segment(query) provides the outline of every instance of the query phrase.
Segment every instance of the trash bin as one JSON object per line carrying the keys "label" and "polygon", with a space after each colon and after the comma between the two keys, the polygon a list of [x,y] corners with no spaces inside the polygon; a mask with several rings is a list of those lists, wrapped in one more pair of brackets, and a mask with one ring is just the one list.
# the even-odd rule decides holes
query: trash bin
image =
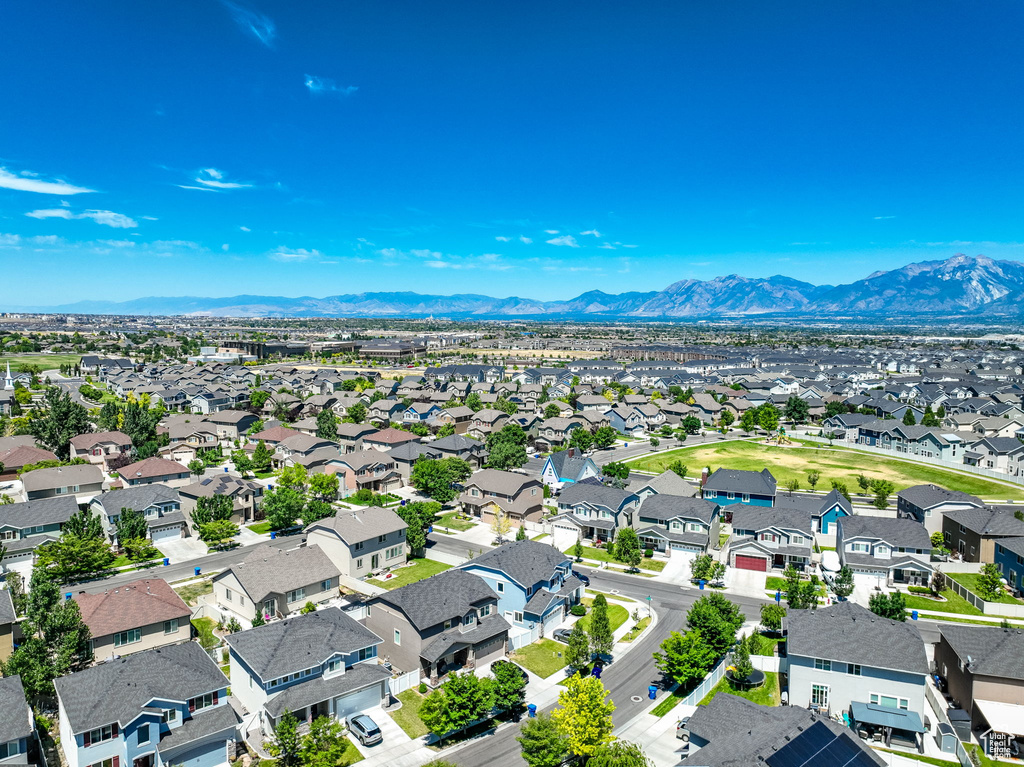
{"label": "trash bin", "polygon": [[163,562],[164,566],[169,566],[169,558],[164,557]]}
{"label": "trash bin", "polygon": [[536,717],[537,709],[537,705],[532,703],[527,705],[528,711],[528,717],[532,718]]}
{"label": "trash bin", "polygon": [[201,573],[201,567],[196,566],[198,567],[194,567],[194,576],[198,577]]}
{"label": "trash bin", "polygon": [[595,664],[592,668],[591,673],[592,676],[598,679],[602,678],[601,677],[601,666]]}
{"label": "trash bin", "polygon": [[918,620],[919,615],[917,610],[912,610],[911,616],[914,621]]}
{"label": "trash bin", "polygon": [[275,531],[270,531],[270,534],[271,540],[275,540],[277,535],[277,532]]}
{"label": "trash bin", "polygon": [[699,581],[699,588],[700,590],[704,590],[706,582],[707,581],[703,579]]}
{"label": "trash bin", "polygon": [[777,590],[775,593],[775,600],[777,604],[781,602],[781,591]]}
{"label": "trash bin", "polygon": [[649,685],[648,690],[648,696],[651,701],[656,699],[657,688],[658,689],[656,685]]}

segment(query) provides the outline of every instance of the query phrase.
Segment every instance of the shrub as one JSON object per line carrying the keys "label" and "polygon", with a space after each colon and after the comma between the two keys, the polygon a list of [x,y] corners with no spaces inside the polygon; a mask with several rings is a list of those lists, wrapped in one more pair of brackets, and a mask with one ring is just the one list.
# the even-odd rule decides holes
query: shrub
{"label": "shrub", "polygon": [[419,693],[424,695],[427,694],[428,688],[427,684],[425,682],[421,682],[418,689]]}
{"label": "shrub", "polygon": [[573,616],[584,616],[586,613],[586,607],[581,604],[576,604],[571,607],[570,612]]}
{"label": "shrub", "polygon": [[912,586],[914,585],[908,587],[908,591],[913,594],[926,595],[931,595],[932,591],[929,587],[919,586]]}
{"label": "shrub", "polygon": [[652,558],[654,552],[652,548],[647,548],[644,553],[645,558]]}

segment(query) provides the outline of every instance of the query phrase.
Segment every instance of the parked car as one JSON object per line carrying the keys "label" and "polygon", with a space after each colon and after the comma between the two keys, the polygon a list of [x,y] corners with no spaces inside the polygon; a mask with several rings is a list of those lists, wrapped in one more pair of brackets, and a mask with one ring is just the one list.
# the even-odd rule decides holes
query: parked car
{"label": "parked car", "polygon": [[586,586],[590,586],[590,580],[589,576],[585,575],[578,571],[572,570],[572,575],[577,578]]}
{"label": "parked car", "polygon": [[565,628],[561,628],[555,630],[552,634],[552,638],[557,641],[559,641],[568,644],[570,635],[572,633],[570,629]]}
{"label": "parked car", "polygon": [[526,671],[516,664],[510,661],[502,659],[492,662],[491,666],[492,674],[496,669],[497,667],[505,665],[511,666],[517,670],[525,683],[529,684],[529,676]]}
{"label": "parked car", "polygon": [[690,737],[689,732],[687,728],[690,717],[688,716],[678,720],[676,727],[676,736],[677,738],[688,742]]}
{"label": "parked car", "polygon": [[347,724],[351,734],[355,736],[363,746],[375,745],[383,740],[381,731],[372,718],[364,714],[356,714],[348,717]]}

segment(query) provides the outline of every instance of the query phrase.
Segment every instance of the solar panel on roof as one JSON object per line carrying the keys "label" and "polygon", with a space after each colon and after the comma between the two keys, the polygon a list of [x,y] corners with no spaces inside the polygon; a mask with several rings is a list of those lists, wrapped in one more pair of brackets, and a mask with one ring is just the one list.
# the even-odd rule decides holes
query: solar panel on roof
{"label": "solar panel on roof", "polygon": [[863,751],[847,732],[838,736],[822,722],[817,722],[765,760],[770,767],[874,767],[875,763],[869,754]]}

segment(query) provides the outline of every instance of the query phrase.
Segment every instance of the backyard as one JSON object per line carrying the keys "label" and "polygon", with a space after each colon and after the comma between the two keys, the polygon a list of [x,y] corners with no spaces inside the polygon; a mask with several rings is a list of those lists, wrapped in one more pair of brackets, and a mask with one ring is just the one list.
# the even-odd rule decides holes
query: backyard
{"label": "backyard", "polygon": [[765,682],[759,687],[749,690],[736,689],[727,677],[723,677],[719,683],[700,701],[698,705],[707,705],[717,695],[721,693],[733,694],[751,701],[759,705],[768,706],[777,706],[780,702],[779,683],[778,674],[771,672],[766,672]]}
{"label": "backyard", "polygon": [[1003,590],[999,591],[996,599],[989,599],[984,596],[978,584],[980,574],[976,573],[950,573],[946,576],[955,581],[966,588],[974,594],[988,602],[1003,604],[1019,605],[1024,604],[1021,600],[1016,599]]}
{"label": "backyard", "polygon": [[369,583],[389,590],[393,590],[417,581],[427,578],[450,568],[452,566],[429,559],[413,559],[408,566],[399,568],[392,571],[393,577],[385,580],[375,578],[366,580]]}
{"label": "backyard", "polygon": [[566,645],[547,638],[526,646],[515,652],[510,656],[511,660],[539,677],[546,678],[554,674],[565,667],[566,663],[565,656]]}
{"label": "backyard", "polygon": [[908,594],[904,595],[906,609],[960,614],[965,615],[981,615],[983,613],[950,589],[946,589],[939,593],[946,601],[936,600],[926,596]]}
{"label": "backyard", "polygon": [[674,461],[680,460],[687,466],[689,475],[699,474],[701,468],[705,466],[757,471],[767,467],[777,479],[780,489],[788,480],[797,479],[803,489],[809,489],[806,476],[810,470],[817,470],[820,474],[817,489],[829,489],[831,480],[843,481],[851,492],[858,490],[857,475],[862,473],[870,479],[890,480],[897,490],[920,484],[934,484],[989,499],[1024,500],[1024,487],[996,482],[979,476],[964,474],[938,467],[841,448],[793,446],[781,447],[740,440],[712,445],[689,447],[627,461],[631,469],[661,474]]}
{"label": "backyard", "polygon": [[199,597],[213,592],[213,585],[211,580],[204,580],[186,585],[173,588],[178,594],[188,605],[193,606],[197,604]]}

